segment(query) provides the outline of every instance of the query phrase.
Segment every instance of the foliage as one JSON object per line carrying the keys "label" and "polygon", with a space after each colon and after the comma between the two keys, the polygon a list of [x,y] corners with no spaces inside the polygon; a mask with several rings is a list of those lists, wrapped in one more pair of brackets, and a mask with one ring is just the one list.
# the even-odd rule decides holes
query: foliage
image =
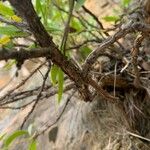
{"label": "foliage", "polygon": [[[69,49],[72,49],[74,44],[78,43],[78,48],[77,48],[80,53],[79,61],[82,63],[91,51],[91,49],[90,42],[86,42],[87,41],[93,39],[98,43],[101,39],[96,37],[102,34],[98,27],[96,27],[97,23],[93,17],[87,14],[86,13],[84,17],[83,18],[82,13],[80,15],[80,10],[83,5],[84,5],[85,1],[86,0],[78,0],[76,1],[75,10],[77,11],[78,15],[77,14],[73,15],[69,24],[69,32],[66,43],[66,54],[68,58],[72,55],[72,51]],[[54,38],[54,42],[58,44],[61,50],[61,47],[61,43],[66,21],[63,20],[67,20],[69,11],[69,1],[65,0],[64,1],[58,0],[55,1],[51,0],[34,0],[33,2],[37,13],[41,18],[41,20],[47,30]],[[13,9],[9,4],[4,2],[0,2],[0,15],[5,19],[8,21],[15,23],[13,25],[6,22],[7,23],[1,22],[0,25],[0,34],[2,35],[0,39],[0,43],[1,47],[12,48],[17,44],[14,40],[15,39],[22,37],[22,38],[26,38],[32,36],[28,33],[24,32],[24,30],[15,26],[18,23],[24,23],[22,19],[18,16],[15,13]],[[51,69],[50,74],[51,81],[54,86],[58,85],[58,102],[60,102],[63,94],[64,75],[61,69],[55,65],[53,65]],[[113,22],[113,23],[117,22],[120,18],[117,14],[115,14],[111,16],[107,16],[103,17],[104,20],[108,22]],[[130,4],[131,0],[122,0],[119,5],[125,8],[126,7]],[[34,45],[36,48],[36,43],[32,42],[31,41],[29,46],[28,44],[28,48],[30,48]],[[84,41],[86,43],[86,47],[84,44]],[[62,51],[63,54],[63,49]]]}
{"label": "foliage", "polygon": [[[62,28],[62,24],[64,24],[64,20],[66,20],[68,16],[66,12],[70,11],[69,10],[67,1],[61,1],[59,0],[55,1],[45,0],[39,1],[41,0],[36,0],[34,4],[35,4],[35,8],[39,16],[41,16],[41,20],[49,33],[53,35],[55,35],[54,38],[55,43],[61,43],[61,39],[64,28]],[[70,45],[71,47],[73,40],[76,44],[76,42],[79,42],[75,40],[84,40],[88,39],[91,35],[83,33],[83,35],[78,36],[78,34],[84,30],[84,26],[81,23],[79,19],[75,16],[73,17],[72,18],[70,24],[70,32],[67,43],[67,48],[69,49]],[[53,65],[51,69],[50,74],[51,81],[53,85],[58,85],[58,102],[60,102],[62,97],[63,91],[64,75],[61,69],[55,65]],[[78,8],[78,9],[84,4],[85,0],[78,0],[76,4],[76,8]],[[57,7],[60,6],[62,7],[60,8],[65,10],[61,12],[60,12]],[[65,53],[68,57],[70,55],[70,51]],[[85,52],[86,57],[89,53],[88,54],[85,50]],[[81,50],[85,48],[81,46]],[[61,44],[58,46],[60,47],[61,45]],[[52,8],[54,9],[49,9]]]}
{"label": "foliage", "polygon": [[[64,28],[63,28],[62,24],[65,24],[64,20],[66,20],[68,16],[69,7],[68,6],[68,2],[66,1],[56,0],[55,2],[50,0],[34,0],[33,2],[37,13],[41,18],[41,20],[47,30],[50,34],[54,35],[54,41],[58,43],[61,43],[61,39]],[[31,34],[27,33],[24,29],[19,27],[22,24],[24,24],[23,20],[20,16],[16,15],[16,14],[12,7],[6,2],[0,2],[0,17],[2,17],[2,22],[0,19],[0,47],[7,48],[11,48],[15,47],[16,44],[17,46],[17,39],[21,37],[26,39],[26,38],[31,36]],[[0,140],[3,141],[3,150],[7,150],[11,149],[11,145],[19,138],[23,137],[23,139],[29,143],[28,146],[28,150],[36,150],[37,144],[36,139],[33,138],[32,127],[33,126],[29,126],[28,131],[24,130],[18,130],[9,135],[5,134],[4,134],[0,136]],[[75,43],[82,39],[82,41],[86,40],[90,37],[91,39],[92,35],[91,34],[83,32],[83,34],[79,33],[85,30],[85,29],[90,31],[93,32],[87,25],[87,20],[83,21],[83,26],[77,16],[73,16],[71,20],[69,27],[70,28],[69,35],[67,43],[67,48],[69,49],[73,42]],[[58,88],[58,95],[57,93],[58,104],[61,101],[63,92],[64,82],[64,74],[62,70],[57,66],[56,65],[52,65],[50,73],[50,79],[53,86],[57,86]],[[83,58],[85,59],[86,57],[91,51],[90,47],[88,45],[86,46],[82,45],[84,46],[79,47],[79,50],[82,51]],[[78,11],[84,3],[86,1],[85,0],[78,0],[75,7]],[[15,64],[16,64],[16,60],[12,60],[7,63],[4,67],[6,69],[10,69],[14,63]],[[27,44],[28,48],[30,48],[36,45],[34,42],[30,42],[32,44],[28,45]],[[58,11],[58,10],[57,6],[61,6],[64,11],[62,12]],[[68,50],[65,55],[69,58],[71,53]],[[93,24],[93,21],[91,17],[90,19]],[[60,48],[61,44],[59,44]],[[96,32],[98,31],[93,31]]]}
{"label": "foliage", "polygon": [[15,14],[13,10],[11,9],[13,8],[11,8],[3,3],[4,2],[0,2],[0,14],[7,17],[9,16],[9,17],[14,15]]}
{"label": "foliage", "polygon": [[1,149],[6,150],[7,150],[11,149],[11,145],[12,145],[14,141],[21,137],[25,138],[25,142],[26,140],[29,144],[28,145],[28,150],[36,150],[37,148],[37,143],[35,139],[33,137],[34,133],[32,133],[32,126],[33,128],[32,124],[28,127],[28,131],[24,130],[18,130],[9,135],[3,134],[0,136],[0,141],[3,141],[3,148]]}
{"label": "foliage", "polygon": [[62,97],[63,91],[64,76],[64,74],[62,70],[58,67],[55,65],[54,64],[51,68],[50,74],[50,78],[52,83],[54,86],[58,83],[58,103],[60,103]]}
{"label": "foliage", "polygon": [[[45,63],[40,60],[42,64],[46,66],[47,70],[45,77],[41,71],[43,78],[43,84],[38,88],[22,92],[22,95],[17,95],[18,101],[24,99],[21,96],[27,95],[37,97],[31,102],[13,109],[18,109],[23,108],[33,103],[33,107],[24,120],[23,125],[28,118],[32,113],[41,99],[48,98],[49,95],[44,93],[45,89],[49,92],[51,87],[53,86],[52,91],[52,95],[56,93],[53,89],[57,89],[57,102],[60,103],[62,99],[64,90],[66,90],[68,80],[73,89],[75,84],[85,101],[92,101],[94,96],[98,94],[104,98],[111,100],[118,100],[119,95],[123,99],[123,95],[117,94],[122,90],[129,87],[128,82],[123,73],[132,80],[135,76],[136,82],[140,81],[137,62],[136,60],[138,53],[133,53],[129,55],[127,49],[119,40],[123,41],[126,34],[137,31],[143,34],[132,43],[135,43],[135,47],[133,46],[133,50],[137,51],[144,38],[144,35],[140,28],[134,29],[138,26],[131,27],[129,23],[123,27],[119,21],[126,15],[127,8],[133,0],[123,0],[118,4],[120,8],[119,9],[115,9],[113,14],[104,16],[103,20],[114,25],[113,28],[106,29],[97,17],[84,6],[85,0],[40,0],[32,0],[35,10],[30,12],[36,12],[38,16],[35,15],[33,23],[31,17],[25,15],[26,11],[24,11],[23,19],[12,8],[9,3],[4,2],[0,2],[0,47],[4,52],[5,55],[9,51],[15,52],[12,58],[12,61],[8,61],[4,68],[10,69],[14,63],[20,69],[26,59],[41,57],[45,58]],[[3,134],[0,136],[0,140],[3,140],[3,149],[10,149],[15,140],[21,137],[28,141],[28,150],[36,150],[37,145],[35,136],[32,130],[32,126],[29,126],[28,131],[24,130],[18,130],[10,135]],[[18,90],[12,89],[8,95],[4,95],[4,102],[1,101],[2,106],[9,106],[8,104],[15,102],[15,97],[13,92]],[[99,61],[98,58],[104,55],[110,59],[109,64],[105,63],[105,60]],[[36,68],[36,71],[19,85],[15,87],[18,89],[40,68]],[[25,44],[19,44],[19,38],[25,40]],[[61,114],[56,121],[57,122],[64,111],[69,101],[69,99]],[[22,53],[17,52],[26,52],[28,58],[24,57]],[[30,57],[34,53],[37,51],[38,52],[36,57]],[[12,100],[11,102],[5,100],[5,99],[10,96]],[[111,31],[116,32],[112,37],[111,35]],[[47,85],[46,81],[50,81],[51,84]],[[130,88],[136,89],[132,84]],[[48,51],[43,57],[43,52]],[[133,73],[127,72],[133,69]],[[44,34],[39,34],[41,30]],[[41,38],[45,43],[41,43]],[[129,63],[128,64],[128,59],[132,61]],[[128,43],[124,45],[133,45]],[[8,60],[8,57],[3,60]],[[28,23],[25,22],[24,17]],[[50,80],[47,80],[48,76]],[[30,17],[31,21],[28,20]],[[71,94],[68,99],[72,96]],[[40,133],[47,131],[45,130]],[[34,26],[36,30],[33,29]]]}
{"label": "foliage", "polygon": [[121,0],[119,4],[121,6],[117,9],[114,9],[114,15],[108,16],[103,17],[103,19],[107,22],[111,22],[115,23],[121,19],[120,17],[123,12],[123,11],[125,8],[129,8],[128,7],[132,1],[133,0]]}

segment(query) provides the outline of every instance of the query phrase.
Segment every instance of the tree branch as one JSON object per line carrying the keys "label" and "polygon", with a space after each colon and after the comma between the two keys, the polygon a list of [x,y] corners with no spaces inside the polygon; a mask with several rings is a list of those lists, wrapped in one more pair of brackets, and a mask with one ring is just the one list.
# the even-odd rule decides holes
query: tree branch
{"label": "tree branch", "polygon": [[97,89],[100,95],[107,99],[112,100],[117,99],[115,98],[105,91],[92,79],[88,75],[85,79],[84,71],[83,73],[81,69],[76,66],[62,54],[52,40],[52,37],[49,35],[40,21],[40,20],[35,11],[31,2],[31,0],[22,0],[24,1],[18,0],[9,0],[10,3],[27,22],[29,26],[30,30],[33,34],[41,47],[49,47],[50,50],[47,56],[45,55],[47,57],[51,59],[53,63],[59,66],[75,83],[82,97],[85,101],[92,101],[90,92],[89,91],[87,87],[88,87],[88,84],[90,84],[96,89]]}
{"label": "tree branch", "polygon": [[88,73],[91,68],[91,67],[93,64],[101,54],[104,50],[105,49],[112,45],[116,42],[121,38],[128,34],[129,33],[137,31],[141,32],[146,33],[146,34],[150,32],[150,25],[138,22],[132,23],[134,22],[130,22],[130,23],[125,26],[124,26],[117,32],[112,36],[105,40],[104,41],[98,48],[90,53],[86,60],[84,66],[83,64],[84,71],[87,75]]}
{"label": "tree branch", "polygon": [[57,47],[52,40],[52,37],[49,35],[40,21],[40,20],[35,11],[31,2],[31,0],[22,0],[24,1],[16,0],[9,0],[9,1],[11,4],[22,17],[23,18],[26,20],[29,26],[31,31],[34,35],[36,39],[41,47],[49,47],[50,49],[50,55],[47,55],[47,57],[50,57],[54,64],[58,65],[75,83],[79,90],[82,96],[85,101],[89,101],[90,100],[89,91],[85,90],[85,82],[81,74],[81,70],[74,65],[71,61],[67,60],[67,58],[63,55],[61,53],[58,49]]}

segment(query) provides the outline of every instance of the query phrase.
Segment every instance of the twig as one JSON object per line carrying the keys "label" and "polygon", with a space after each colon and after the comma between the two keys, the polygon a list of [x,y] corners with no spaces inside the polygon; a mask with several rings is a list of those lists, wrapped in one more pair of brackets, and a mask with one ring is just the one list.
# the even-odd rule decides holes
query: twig
{"label": "twig", "polygon": [[13,22],[15,21],[11,21],[4,19],[0,14],[0,22],[6,23],[6,24],[15,26],[16,27],[23,31],[24,31],[31,34],[31,32],[29,32],[28,28],[29,28],[27,24],[23,23]]}
{"label": "twig", "polygon": [[21,106],[17,107],[10,106],[6,106],[0,107],[0,109],[8,109],[15,110],[22,109],[33,103],[35,100],[33,100]]}
{"label": "twig", "polygon": [[117,62],[115,63],[114,76],[114,97],[116,97],[116,82],[117,76],[116,78],[117,72]]}
{"label": "twig", "polygon": [[[16,107],[14,107],[4,106],[10,104],[11,103],[18,102],[16,101],[22,100],[22,98],[18,99],[17,98],[16,100],[14,95],[14,100],[12,101],[10,101],[2,105],[1,105],[0,109],[18,109],[23,108],[27,106],[28,106],[28,104],[33,102],[37,100],[37,98],[35,98],[30,102],[26,104],[22,105],[24,106]],[[44,94],[45,93],[41,93],[42,95],[40,99],[40,102],[42,100],[46,100],[50,97],[53,96],[58,93],[58,90],[56,89],[52,91],[51,89],[49,92],[49,90]],[[66,86],[65,85],[63,92],[65,93],[67,91],[72,90],[70,89],[75,88],[75,85],[74,84],[70,84]],[[25,98],[27,98],[28,95],[24,97]],[[30,96],[32,96],[31,94]]]}
{"label": "twig", "polygon": [[40,98],[41,98],[42,94],[41,94],[43,90],[47,79],[51,68],[51,64],[49,60],[49,64],[48,69],[44,77],[42,85],[40,90],[37,96],[37,98],[35,102],[32,107],[32,108],[25,118],[24,118],[23,122],[21,126],[21,130],[22,129],[25,123],[30,116],[34,110],[38,103]]}
{"label": "twig", "polygon": [[[94,17],[93,18],[98,24],[103,31],[104,29],[103,25],[95,15],[88,9],[84,6],[81,7],[85,10],[83,11],[87,12],[90,16]],[[104,34],[108,36],[109,34],[107,32],[103,32],[106,33]]]}
{"label": "twig", "polygon": [[23,18],[26,20],[35,38],[41,47],[49,47],[49,51],[45,55],[45,57],[50,58],[52,62],[61,68],[70,78],[70,79],[74,81],[82,97],[85,101],[89,101],[90,99],[90,95],[88,90],[87,92],[87,86],[85,86],[85,81],[83,80],[83,76],[81,76],[82,73],[80,69],[76,66],[62,54],[57,45],[53,42],[52,38],[53,37],[49,35],[41,22],[39,17],[38,17],[36,12],[34,9],[32,2],[29,0],[25,0],[20,3],[20,0],[9,0],[10,3],[16,10],[21,16]]}
{"label": "twig", "polygon": [[[85,16],[84,18],[80,13],[78,13],[79,17],[78,19],[84,28],[86,29],[85,32],[89,32],[89,34],[90,34],[98,40],[101,40],[99,36],[96,36],[96,35],[92,33],[92,31],[88,29],[88,26],[92,26],[90,27],[97,29],[93,31],[99,32],[98,33],[98,34],[102,35],[100,36],[104,38],[102,34],[100,29],[96,26],[92,24],[86,19],[85,20]],[[83,32],[83,31],[82,30],[82,32]]]}
{"label": "twig", "polygon": [[44,133],[50,128],[56,124],[60,119],[64,113],[66,109],[66,108],[68,105],[68,104],[73,96],[75,94],[76,90],[73,90],[71,94],[69,95],[63,108],[61,112],[54,122],[48,125],[46,125],[46,128],[39,132],[40,133],[35,134],[34,138],[36,138],[40,135]]}
{"label": "twig", "polygon": [[144,137],[134,133],[127,131],[128,134],[138,138],[146,141],[150,142],[150,139]]}
{"label": "twig", "polygon": [[[56,61],[60,61],[59,64],[59,66],[63,67],[63,70],[66,74],[67,72],[71,75],[69,76],[75,83],[79,90],[81,95],[85,101],[92,101],[91,96],[90,98],[90,93],[87,88],[88,87],[87,85],[89,84],[95,88],[97,91],[98,89],[99,94],[103,96],[106,99],[117,99],[113,97],[109,94],[109,93],[103,90],[90,76],[86,77],[85,78],[86,73],[80,69],[70,60],[62,60],[64,59],[62,55],[62,58],[59,60]],[[31,49],[30,51],[24,50],[25,54],[24,54],[22,49],[21,52],[22,53],[16,52],[18,51],[12,52],[8,52],[9,53],[14,53],[13,55],[13,58],[17,57],[18,58],[20,56],[22,60],[28,57],[40,56],[41,52],[43,56],[47,54],[47,56],[50,55],[50,48],[40,48],[38,49],[33,49],[33,52]],[[12,90],[8,92],[9,93],[1,98],[0,99],[0,100],[3,99],[11,93],[16,89],[17,89],[25,83],[38,69],[37,69],[27,78],[19,85]],[[9,57],[9,58],[12,57],[11,54],[9,55],[8,54],[6,50],[5,55],[7,58],[8,60],[8,55]],[[55,56],[56,59],[59,56]],[[100,92],[101,92],[103,93],[100,94]],[[2,102],[1,100],[0,103]],[[20,53],[21,55],[19,55]]]}
{"label": "twig", "polygon": [[112,36],[105,40],[104,41],[98,48],[91,53],[89,55],[85,61],[85,62],[83,66],[83,72],[84,70],[85,74],[89,74],[88,73],[91,68],[91,67],[93,64],[101,54],[104,50],[105,49],[114,44],[115,42],[129,33],[137,31],[140,31],[146,33],[146,32],[150,32],[150,25],[145,24],[137,22],[134,23],[130,22],[130,23],[125,26],[124,26],[117,32]]}
{"label": "twig", "polygon": [[20,48],[20,50],[18,51],[15,49],[7,50],[9,49],[0,48],[0,60],[16,59],[17,60],[25,60],[29,59],[42,57],[46,57],[47,55],[50,56],[50,48],[38,48],[30,49]]}
{"label": "twig", "polygon": [[80,44],[67,48],[66,50],[78,49],[83,46],[89,43],[95,43],[93,42],[98,43],[102,42],[100,40],[92,39],[90,40],[86,40],[84,41]]}
{"label": "twig", "polygon": [[91,80],[88,81],[91,86],[95,88],[93,89],[96,89],[97,93],[99,94],[105,99],[111,102],[115,102],[119,99],[118,98],[111,95],[106,91],[104,89],[103,90],[101,86],[97,84],[97,82],[91,79]]}
{"label": "twig", "polygon": [[[3,98],[4,103],[0,104],[0,108],[3,106],[8,105],[8,104],[23,100],[24,99],[28,97],[37,96],[37,94],[39,90],[41,87],[41,86],[37,87],[33,89],[24,91],[19,92],[21,91],[14,92],[16,93],[11,93],[10,95],[5,98],[5,101]],[[52,90],[50,89],[54,86],[50,85],[46,85],[43,90],[43,91],[47,91],[47,92],[52,94],[53,95],[54,95],[53,93],[57,90],[53,91],[52,92],[53,88]],[[64,79],[66,82],[67,78],[67,77],[65,77]],[[44,92],[43,93],[43,98],[44,96]],[[64,92],[66,91],[64,88]],[[52,96],[50,95],[51,96],[47,96],[48,97]],[[46,92],[45,93],[46,96]]]}
{"label": "twig", "polygon": [[128,33],[137,31],[148,32],[150,31],[150,27],[149,25],[138,22],[133,23],[131,22],[125,26],[121,26],[123,27],[113,36],[104,41],[101,45],[96,51],[92,52],[86,60],[84,67],[83,65],[83,70],[82,70],[76,66],[61,53],[56,45],[52,40],[52,36],[49,35],[44,27],[41,22],[35,11],[33,6],[30,0],[25,0],[20,3],[20,0],[9,0],[9,1],[14,8],[18,11],[22,18],[24,18],[27,22],[35,38],[41,47],[49,47],[49,50],[44,54],[45,56],[46,57],[51,59],[53,63],[60,67],[69,77],[70,79],[74,81],[82,97],[85,101],[92,101],[91,97],[91,93],[89,91],[88,86],[89,84],[94,87],[97,91],[102,96],[106,99],[111,99],[116,100],[116,98],[112,97],[109,93],[105,91],[89,76],[88,77],[88,72],[91,67],[91,66],[96,60],[104,49],[115,43],[117,40],[123,37]]}
{"label": "twig", "polygon": [[32,71],[30,75],[27,77],[20,83],[11,90],[6,93],[5,95],[0,98],[0,105],[4,103],[4,99],[7,97],[9,97],[11,93],[12,93],[26,83],[26,81],[30,79],[34,74],[34,73],[40,69],[46,62],[43,63],[37,67],[34,71]]}
{"label": "twig", "polygon": [[126,64],[125,65],[121,70],[120,73],[123,73],[128,67],[130,63],[130,61],[125,57],[123,57],[123,61],[124,60]]}
{"label": "twig", "polygon": [[137,60],[139,52],[139,47],[140,47],[143,40],[144,40],[144,36],[142,35],[139,36],[139,38],[138,36],[134,42],[134,45],[131,52],[132,58],[132,62],[135,76],[134,83],[135,87],[139,88],[140,86],[141,88],[140,78],[140,74],[138,68],[138,60]]}
{"label": "twig", "polygon": [[74,0],[69,0],[69,9],[68,18],[66,23],[64,32],[61,44],[60,48],[62,52],[63,50],[63,52],[65,56],[66,47],[66,43],[67,41],[70,28],[71,27],[69,27],[72,15],[74,6]]}

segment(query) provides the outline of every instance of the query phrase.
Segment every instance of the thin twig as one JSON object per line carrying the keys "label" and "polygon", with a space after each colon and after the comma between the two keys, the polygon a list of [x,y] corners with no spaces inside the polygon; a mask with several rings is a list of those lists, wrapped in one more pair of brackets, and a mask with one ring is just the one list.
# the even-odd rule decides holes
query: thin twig
{"label": "thin twig", "polygon": [[100,43],[102,41],[95,39],[89,39],[91,40],[86,40],[84,41],[80,44],[67,48],[66,50],[78,49],[83,46],[88,44],[89,43],[95,43],[93,42],[98,43]]}
{"label": "thin twig", "polygon": [[28,106],[29,105],[30,105],[36,100],[33,100],[21,106],[17,107],[10,106],[6,106],[0,107],[0,109],[8,109],[15,110],[22,109]]}
{"label": "thin twig", "polygon": [[121,38],[122,38],[129,33],[137,31],[140,31],[146,33],[150,31],[150,25],[145,24],[137,22],[130,22],[130,23],[125,26],[124,26],[117,32],[112,36],[105,40],[104,41],[97,49],[91,52],[85,61],[84,65],[83,66],[83,72],[84,70],[85,74],[89,74],[88,73],[91,68],[91,67],[93,64],[101,54],[104,50],[104,49],[108,48],[116,42]]}
{"label": "thin twig", "polygon": [[139,36],[139,38],[138,36],[134,42],[134,45],[131,52],[132,58],[132,62],[135,75],[134,83],[135,87],[139,88],[140,86],[141,88],[140,78],[140,74],[138,68],[138,59],[137,61],[139,52],[139,47],[140,47],[143,40],[144,40],[144,36],[142,35]]}
{"label": "thin twig", "polygon": [[[94,14],[88,9],[84,6],[82,6],[83,10],[87,13],[94,18],[94,19],[99,25],[102,30],[104,30],[104,29],[103,25],[95,15],[96,14]],[[105,33],[108,37],[109,34],[105,32]]]}
{"label": "thin twig", "polygon": [[[29,105],[27,104],[29,104],[36,101],[38,99],[36,98],[35,98],[31,101],[28,103],[18,107],[14,107],[6,106],[4,106],[14,102],[15,102],[19,101],[14,98],[14,100],[8,103],[6,103],[6,104],[1,106],[0,109],[18,109],[25,108],[25,107]],[[49,90],[44,94],[45,93],[41,93],[42,95],[40,99],[40,101],[43,100],[47,100],[48,98],[53,96],[58,93],[58,89],[54,89],[56,90],[50,90],[49,92]],[[63,91],[64,93],[76,87],[75,86],[75,85],[71,83],[72,84],[70,84],[66,86],[65,86]],[[26,98],[27,98],[27,96],[23,97]],[[21,100],[22,100],[22,98],[18,99]]]}
{"label": "thin twig", "polygon": [[20,83],[11,90],[6,93],[5,95],[0,98],[0,104],[4,103],[4,99],[7,97],[9,97],[11,93],[12,93],[19,88],[25,84],[26,82],[27,81],[33,76],[35,72],[39,70],[46,62],[45,62],[41,64],[36,68],[36,69],[32,71],[30,75],[27,77]]}
{"label": "thin twig", "polygon": [[146,141],[150,142],[150,139],[144,137],[134,133],[127,131],[128,134],[138,138]]}
{"label": "thin twig", "polygon": [[22,129],[25,123],[32,113],[37,105],[39,101],[39,99],[40,99],[42,94],[41,94],[43,90],[47,79],[51,68],[51,64],[49,60],[49,64],[48,69],[44,77],[43,82],[43,83],[39,92],[37,96],[37,98],[35,102],[32,107],[32,108],[25,118],[24,118],[23,122],[21,126],[21,130]]}
{"label": "thin twig", "polygon": [[60,48],[63,52],[65,56],[66,47],[66,43],[67,41],[70,28],[71,27],[69,27],[72,16],[73,11],[74,7],[74,0],[69,0],[69,9],[68,18],[66,23],[64,32],[61,44]]}
{"label": "thin twig", "polygon": [[46,128],[39,132],[40,133],[35,134],[34,138],[36,138],[40,135],[44,133],[50,128],[56,124],[60,119],[64,113],[66,109],[66,108],[68,105],[68,104],[73,96],[75,94],[76,90],[73,90],[70,95],[69,95],[63,108],[61,112],[54,122],[48,125],[46,125]]}
{"label": "thin twig", "polygon": [[114,76],[114,97],[116,97],[116,82],[117,76],[116,78],[117,72],[117,62],[115,63]]}

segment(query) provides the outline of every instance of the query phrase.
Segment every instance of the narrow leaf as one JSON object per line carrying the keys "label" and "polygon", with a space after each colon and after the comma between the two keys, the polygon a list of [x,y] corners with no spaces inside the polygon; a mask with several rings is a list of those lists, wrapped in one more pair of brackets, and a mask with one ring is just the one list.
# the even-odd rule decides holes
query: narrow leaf
{"label": "narrow leaf", "polygon": [[51,68],[50,74],[50,78],[53,85],[55,86],[57,82],[57,77],[59,68],[55,65],[54,64]]}
{"label": "narrow leaf", "polygon": [[62,70],[60,69],[59,68],[58,77],[58,102],[59,104],[62,98],[63,90],[64,78],[64,74]]}
{"label": "narrow leaf", "polygon": [[20,16],[14,15],[10,17],[12,18],[11,19],[16,22],[22,22],[22,18],[18,17]]}
{"label": "narrow leaf", "polygon": [[104,19],[104,20],[108,22],[115,22],[120,19],[119,18],[118,16],[106,16],[102,18]]}
{"label": "narrow leaf", "polygon": [[28,150],[36,150],[37,148],[37,144],[36,140],[32,140],[30,144],[29,145]]}
{"label": "narrow leaf", "polygon": [[5,3],[1,2],[0,3],[0,14],[6,16],[10,16],[14,15],[14,11],[9,7],[3,4]]}
{"label": "narrow leaf", "polygon": [[75,18],[74,17],[71,21],[70,26],[76,30],[77,31],[79,32],[84,29],[83,28],[82,24],[79,22],[80,21]]}
{"label": "narrow leaf", "polygon": [[35,3],[36,10],[38,14],[43,13],[42,7],[41,0],[36,0],[36,5]]}
{"label": "narrow leaf", "polygon": [[7,62],[3,68],[7,70],[10,70],[15,63],[16,65],[16,60],[11,60]]}
{"label": "narrow leaf", "polygon": [[11,38],[10,40],[10,36],[4,36],[0,38],[0,45],[5,45],[10,42]]}
{"label": "narrow leaf", "polygon": [[1,135],[0,136],[0,140],[1,142],[6,135],[6,133],[5,133]]}
{"label": "narrow leaf", "polygon": [[128,7],[129,3],[130,5],[131,0],[123,0],[122,3],[124,7]]}
{"label": "narrow leaf", "polygon": [[28,132],[24,130],[18,130],[16,131],[9,136],[7,138],[4,143],[4,146],[7,147],[17,138],[24,135],[28,135]]}
{"label": "narrow leaf", "polygon": [[85,59],[92,51],[92,49],[87,46],[84,46],[80,48],[80,52],[83,58]]}
{"label": "narrow leaf", "polygon": [[16,27],[9,25],[7,26],[0,26],[0,34],[11,36],[13,37],[14,36],[24,36],[28,34],[22,32],[18,29]]}

